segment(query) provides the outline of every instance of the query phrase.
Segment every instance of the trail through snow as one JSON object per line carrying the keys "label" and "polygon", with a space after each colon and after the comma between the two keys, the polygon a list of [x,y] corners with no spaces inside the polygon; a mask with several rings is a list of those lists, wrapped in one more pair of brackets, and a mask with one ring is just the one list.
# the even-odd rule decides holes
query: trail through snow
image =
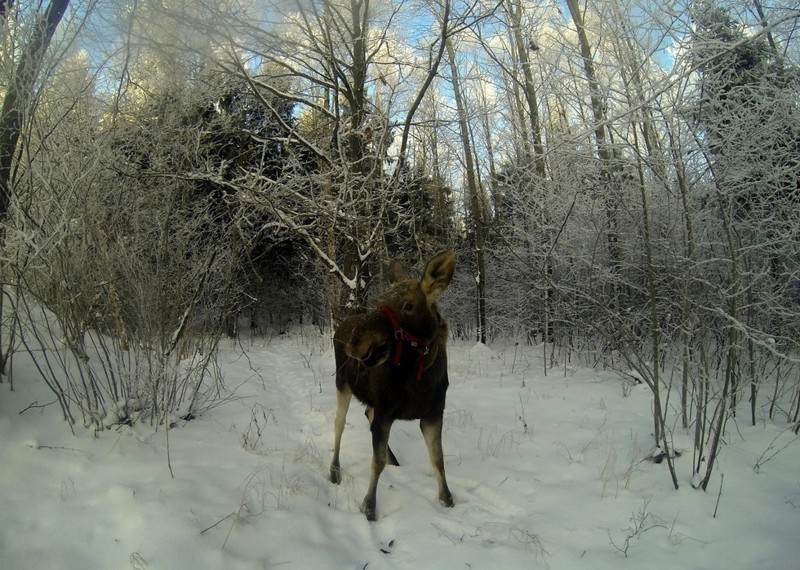
{"label": "trail through snow", "polygon": [[436,484],[417,422],[395,423],[390,442],[402,465],[385,469],[378,491],[378,522],[368,523],[358,509],[368,482],[372,446],[362,406],[351,405],[342,448],[343,483],[337,487],[327,480],[335,408],[334,365],[329,339],[305,332],[248,344],[246,353],[232,343],[220,355],[228,392],[225,403],[169,432],[169,449],[174,478],[169,475],[165,432],[143,425],[105,431],[98,437],[81,427],[71,436],[55,406],[33,407],[53,400],[23,355],[15,358],[15,391],[0,384],[0,569],[251,569],[262,568],[343,569],[620,568],[723,568],[798,569],[797,537],[800,530],[800,445],[790,445],[755,473],[752,466],[777,436],[778,446],[791,440],[782,425],[762,420],[757,427],[731,422],[719,466],[707,493],[691,489],[691,440],[676,426],[676,446],[690,451],[676,460],[682,488],[674,491],[666,467],[644,460],[652,446],[651,396],[645,386],[624,389],[618,374],[570,366],[542,371],[541,347],[490,347],[455,343],[450,349],[450,382],[443,440],[448,479],[456,504],[451,510],[438,505]]}

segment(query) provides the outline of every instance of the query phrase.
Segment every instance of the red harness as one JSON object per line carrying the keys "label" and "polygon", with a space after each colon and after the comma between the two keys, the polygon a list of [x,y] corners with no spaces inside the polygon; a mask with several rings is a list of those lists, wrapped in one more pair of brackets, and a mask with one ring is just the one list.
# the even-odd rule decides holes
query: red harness
{"label": "red harness", "polygon": [[407,343],[413,347],[420,347],[423,349],[420,354],[417,373],[417,380],[421,380],[424,370],[424,356],[428,354],[430,346],[416,336],[403,329],[393,312],[388,307],[380,305],[378,309],[388,317],[393,328],[395,340],[395,349],[390,363],[394,365],[399,365],[402,357],[404,344]]}

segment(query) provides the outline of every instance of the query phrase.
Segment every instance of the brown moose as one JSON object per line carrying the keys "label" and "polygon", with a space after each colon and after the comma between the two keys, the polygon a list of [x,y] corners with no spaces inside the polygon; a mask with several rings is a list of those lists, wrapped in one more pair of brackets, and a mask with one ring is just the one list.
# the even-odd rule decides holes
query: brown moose
{"label": "brown moose", "polygon": [[341,439],[350,402],[353,395],[365,405],[372,435],[373,454],[369,487],[360,508],[369,521],[376,521],[376,493],[379,478],[387,462],[397,466],[397,460],[388,445],[390,430],[394,420],[420,420],[420,426],[437,480],[439,501],[445,506],[452,507],[454,502],[446,481],[441,441],[443,414],[448,383],[446,345],[448,327],[439,312],[436,302],[439,295],[450,283],[455,268],[455,253],[444,250],[428,262],[421,280],[408,278],[401,264],[395,261],[389,267],[390,289],[380,298],[378,310],[350,317],[343,321],[334,334],[337,398],[333,460],[330,469],[330,480],[337,484],[341,482],[341,469],[339,459]]}

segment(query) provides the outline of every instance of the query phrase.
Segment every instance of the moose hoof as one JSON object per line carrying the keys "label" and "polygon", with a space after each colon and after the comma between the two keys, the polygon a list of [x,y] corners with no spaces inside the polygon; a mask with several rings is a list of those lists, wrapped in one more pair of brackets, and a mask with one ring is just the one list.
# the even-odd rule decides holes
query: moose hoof
{"label": "moose hoof", "polygon": [[452,497],[449,493],[447,495],[439,497],[439,500],[442,505],[442,506],[451,508],[454,507],[454,502]]}
{"label": "moose hoof", "polygon": [[335,484],[340,484],[342,479],[341,473],[341,469],[338,467],[330,467],[330,481]]}
{"label": "moose hoof", "polygon": [[369,501],[365,499],[361,506],[361,510],[364,514],[369,522],[373,522],[377,520],[376,505],[374,501]]}

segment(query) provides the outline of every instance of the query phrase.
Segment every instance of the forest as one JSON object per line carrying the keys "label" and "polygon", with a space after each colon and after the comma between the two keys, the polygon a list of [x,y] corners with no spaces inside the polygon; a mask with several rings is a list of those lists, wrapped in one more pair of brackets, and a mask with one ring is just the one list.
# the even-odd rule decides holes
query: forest
{"label": "forest", "polygon": [[223,388],[215,352],[222,338],[280,334],[309,324],[327,336],[344,315],[371,308],[391,258],[419,266],[444,248],[457,251],[456,277],[443,303],[454,338],[488,345],[500,341],[538,347],[547,372],[572,361],[615,371],[652,393],[653,439],[677,489],[672,434],[691,433],[693,485],[706,489],[729,421],[776,422],[797,434],[800,428],[800,15],[796,2],[776,1],[522,0],[80,0],[0,1],[0,276],[0,366],[11,388],[14,354],[27,353],[54,394],[68,429],[102,429],[126,421],[168,426],[172,417],[195,417],[213,404]]}

